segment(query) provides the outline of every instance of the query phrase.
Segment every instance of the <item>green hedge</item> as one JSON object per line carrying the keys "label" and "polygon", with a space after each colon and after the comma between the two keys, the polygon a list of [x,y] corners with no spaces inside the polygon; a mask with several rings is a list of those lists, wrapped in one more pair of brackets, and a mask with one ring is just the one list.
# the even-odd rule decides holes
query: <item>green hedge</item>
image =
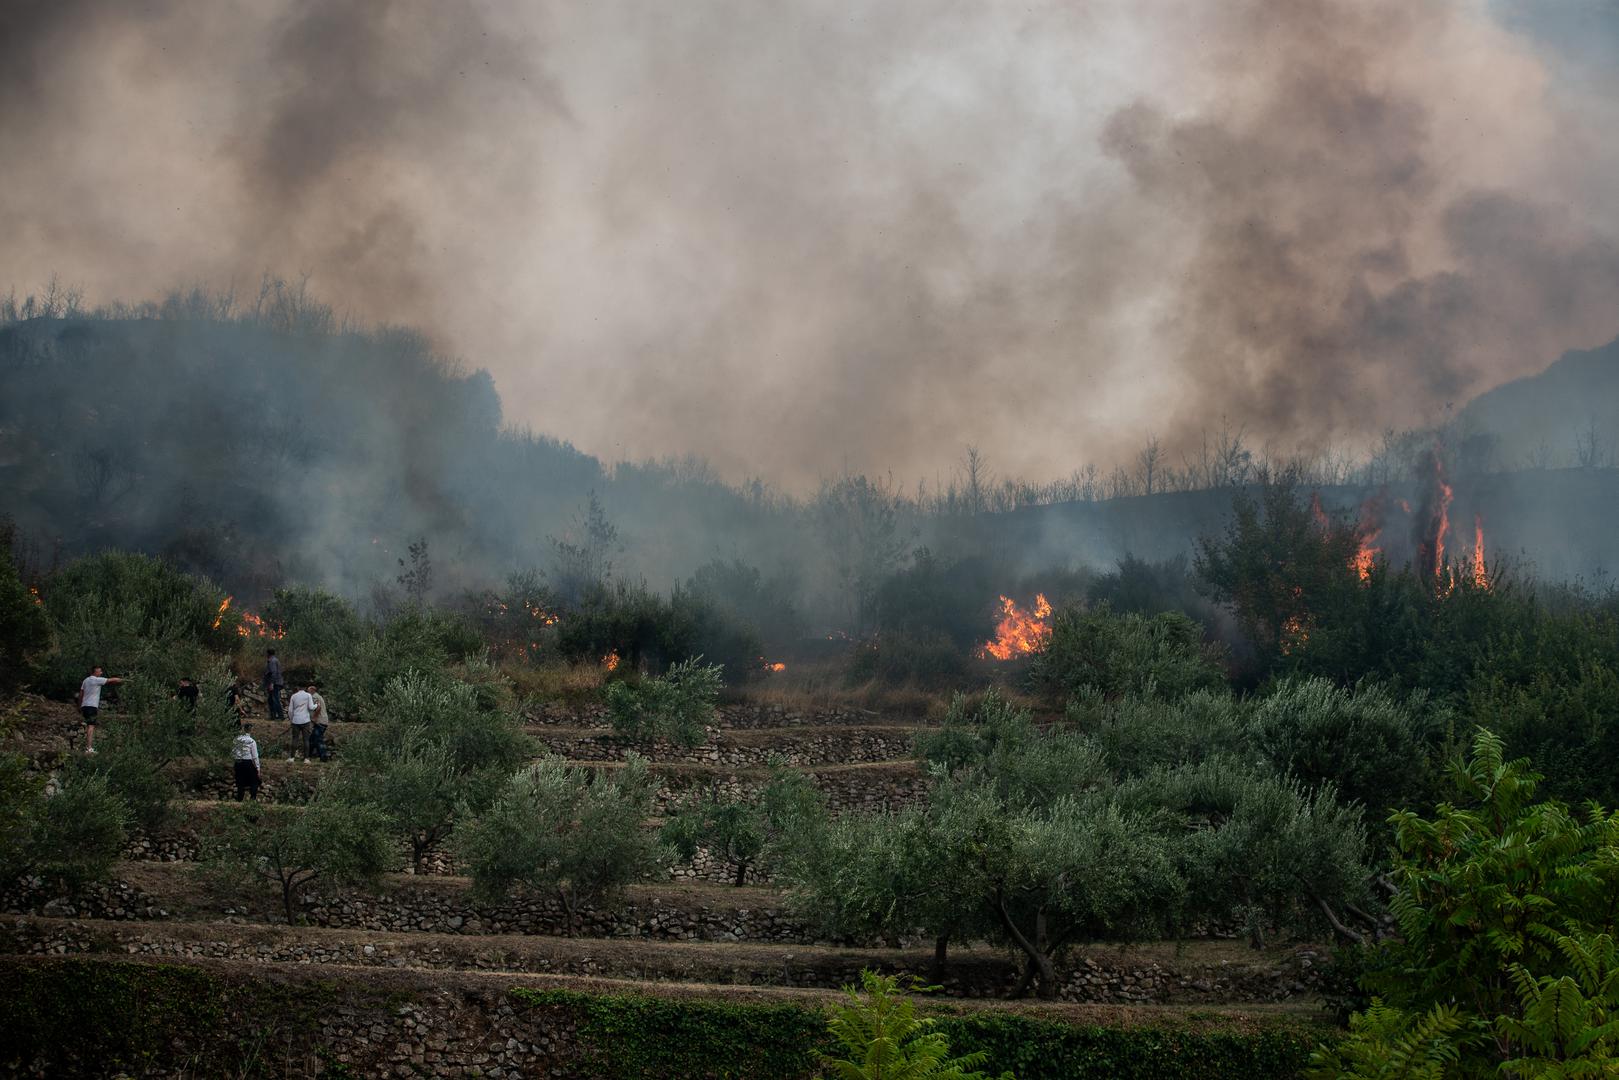
{"label": "green hedge", "polygon": [[[582,1047],[579,1076],[625,1079],[785,1080],[815,1075],[815,1051],[828,1048],[825,1015],[816,1009],[792,1005],[749,1005],[637,995],[597,995],[516,988],[511,996],[529,1006],[553,1011],[577,1020]],[[1307,1061],[1313,1040],[1302,1030],[1280,1029],[1249,1032],[1159,1028],[1079,1027],[1012,1014],[975,1014],[940,1018],[955,1052],[989,1051],[989,1074],[1012,1068],[1019,1080],[1259,1080],[1297,1077]]]}
{"label": "green hedge", "polygon": [[[303,1019],[343,1003],[365,1010],[393,1011],[411,995],[351,981],[266,979],[244,972],[220,976],[196,967],[76,958],[39,959],[10,958],[0,968],[0,1071],[25,1070],[41,1054],[64,1075],[160,1074],[278,1076],[286,1053],[324,1059],[323,1076],[348,1073],[328,1056],[335,1048],[310,1045]],[[570,1075],[625,1080],[791,1080],[815,1076],[815,1051],[827,1048],[824,1012],[812,1007],[516,988],[508,991],[513,1002],[577,1030],[580,1057],[570,1064]],[[1265,1080],[1298,1076],[1308,1056],[1313,1034],[1305,1028],[1232,1029],[1226,1018],[1210,1017],[1204,1024],[1185,1016],[1179,1026],[1127,1028],[1074,1026],[1008,1013],[964,1013],[940,1016],[954,1051],[988,1050],[993,1074],[1010,1067],[1020,1080]]]}
{"label": "green hedge", "polygon": [[[336,997],[334,984],[321,982],[289,986],[262,980],[226,981],[195,967],[67,959],[45,962],[22,960],[6,964],[7,985],[0,997],[0,1068],[24,1067],[41,1051],[65,1071],[56,1075],[107,1076],[172,1072],[178,1066],[189,1076],[275,1076],[273,1058],[298,1017]],[[199,1048],[177,1062],[173,1042],[176,1034],[208,1033],[206,1038],[186,1040]],[[239,1018],[245,1015],[263,1019],[244,1025]]]}

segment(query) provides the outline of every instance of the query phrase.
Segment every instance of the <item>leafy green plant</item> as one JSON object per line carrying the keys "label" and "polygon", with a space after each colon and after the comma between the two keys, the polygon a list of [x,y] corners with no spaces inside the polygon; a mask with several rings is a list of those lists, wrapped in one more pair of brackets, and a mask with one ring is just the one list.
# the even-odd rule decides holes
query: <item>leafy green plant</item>
{"label": "leafy green plant", "polygon": [[1440,803],[1431,819],[1406,810],[1392,815],[1397,847],[1390,878],[1396,893],[1390,903],[1401,937],[1381,945],[1382,960],[1369,971],[1366,982],[1383,999],[1352,1023],[1351,1034],[1337,1049],[1318,1054],[1318,1076],[1381,1076],[1388,1062],[1415,1056],[1445,1061],[1445,1077],[1521,1076],[1560,1077],[1607,1075],[1619,1065],[1619,966],[1614,944],[1619,901],[1619,815],[1592,804],[1577,816],[1559,801],[1535,802],[1538,778],[1523,760],[1507,760],[1501,739],[1480,729],[1468,758],[1451,766],[1452,801]]}
{"label": "leafy green plant", "polygon": [[[977,1070],[988,1061],[989,1054],[981,1050],[953,1057],[948,1038],[932,1018],[918,1017],[909,991],[927,988],[914,979],[905,987],[899,978],[862,970],[860,987],[844,987],[848,1002],[835,1008],[827,1026],[838,1048],[834,1053],[821,1055],[826,1074],[843,1080],[990,1080],[985,1073]],[[1014,1080],[1012,1072],[1005,1071],[998,1080]]]}
{"label": "leafy green plant", "polygon": [[1029,670],[1030,685],[1060,703],[1088,689],[1109,698],[1128,693],[1172,699],[1196,690],[1221,686],[1225,680],[1214,649],[1204,642],[1202,628],[1190,618],[1178,613],[1164,613],[1149,617],[1133,613],[1115,614],[1104,603],[1088,610],[1065,610],[1054,619],[1049,639],[1034,657]]}
{"label": "leafy green plant", "polygon": [[388,868],[391,858],[383,816],[375,807],[322,793],[301,808],[262,805],[256,802],[223,806],[213,817],[203,843],[204,869],[225,881],[258,881],[276,887],[288,925],[295,923],[295,907],[305,890],[317,880],[335,883],[375,883]]}
{"label": "leafy green plant", "polygon": [[611,683],[607,689],[606,698],[611,723],[615,732],[627,738],[643,741],[665,737],[684,746],[698,746],[706,736],[706,725],[712,721],[718,696],[723,685],[721,669],[716,665],[705,665],[698,657],[672,665],[664,675],[655,678]]}
{"label": "leafy green plant", "polygon": [[94,775],[81,775],[67,778],[56,793],[35,800],[28,814],[29,824],[24,861],[31,872],[71,888],[107,877],[125,841],[129,815],[122,801],[110,789],[105,779]]}
{"label": "leafy green plant", "polygon": [[486,900],[498,900],[517,887],[552,893],[561,901],[571,931],[576,933],[582,904],[613,902],[627,885],[647,877],[657,866],[658,851],[655,835],[643,825],[652,810],[653,786],[644,758],[631,754],[623,767],[599,776],[550,756],[511,777],[483,813],[471,818],[458,832],[458,855],[472,879],[474,894]]}
{"label": "leafy green plant", "polygon": [[757,800],[729,799],[713,792],[691,795],[668,816],[658,835],[682,861],[690,862],[700,849],[732,868],[735,886],[745,885],[749,871],[762,863],[767,865],[783,857],[786,847],[801,843],[824,824],[825,804],[804,772],[773,761],[769,780]]}

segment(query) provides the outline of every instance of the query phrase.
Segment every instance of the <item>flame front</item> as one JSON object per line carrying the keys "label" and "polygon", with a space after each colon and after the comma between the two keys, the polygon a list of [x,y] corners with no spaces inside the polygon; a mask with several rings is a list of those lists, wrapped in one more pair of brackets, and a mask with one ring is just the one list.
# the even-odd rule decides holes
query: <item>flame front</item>
{"label": "flame front", "polygon": [[251,612],[243,611],[241,615],[241,621],[236,629],[239,636],[246,638],[256,637],[274,639],[281,639],[285,637],[285,629],[279,626],[268,624],[259,616]]}
{"label": "flame front", "polygon": [[992,657],[1002,661],[1037,652],[1051,635],[1050,617],[1052,613],[1051,605],[1043,594],[1037,594],[1032,610],[1023,610],[1011,599],[1003,595],[998,598],[1003,613],[997,623],[995,639],[984,644],[977,653],[980,658]]}

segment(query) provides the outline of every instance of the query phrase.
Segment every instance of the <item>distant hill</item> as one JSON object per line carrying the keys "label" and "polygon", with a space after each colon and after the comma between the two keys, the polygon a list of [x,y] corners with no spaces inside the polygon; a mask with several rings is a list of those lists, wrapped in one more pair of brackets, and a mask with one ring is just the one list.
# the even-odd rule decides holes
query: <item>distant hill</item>
{"label": "distant hill", "polygon": [[1582,465],[1613,466],[1619,453],[1619,340],[1593,350],[1567,353],[1543,372],[1502,385],[1472,400],[1459,415],[1465,433],[1494,436],[1496,457],[1503,468],[1555,468]]}

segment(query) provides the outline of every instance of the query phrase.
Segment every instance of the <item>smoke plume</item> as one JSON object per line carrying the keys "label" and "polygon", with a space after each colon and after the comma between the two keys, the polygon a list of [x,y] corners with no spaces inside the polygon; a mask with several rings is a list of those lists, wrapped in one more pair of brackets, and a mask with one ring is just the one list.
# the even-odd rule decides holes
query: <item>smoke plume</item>
{"label": "smoke plume", "polygon": [[1478,0],[1125,0],[946,6],[930,0],[546,4],[412,0],[220,0],[23,0],[0,37],[0,123],[9,162],[0,194],[0,281],[28,290],[53,272],[99,299],[139,299],[176,284],[233,282],[248,301],[261,272],[310,273],[313,290],[361,320],[409,323],[495,377],[507,420],[556,434],[609,459],[697,452],[733,479],[754,473],[798,488],[848,468],[932,478],[975,442],[1003,474],[1052,475],[1126,459],[1150,431],[1175,455],[1225,418],[1283,449],[1365,440],[1386,427],[1431,423],[1475,393],[1619,333],[1619,196],[1603,178],[1611,75],[1568,76],[1529,8],[1510,20]]}

